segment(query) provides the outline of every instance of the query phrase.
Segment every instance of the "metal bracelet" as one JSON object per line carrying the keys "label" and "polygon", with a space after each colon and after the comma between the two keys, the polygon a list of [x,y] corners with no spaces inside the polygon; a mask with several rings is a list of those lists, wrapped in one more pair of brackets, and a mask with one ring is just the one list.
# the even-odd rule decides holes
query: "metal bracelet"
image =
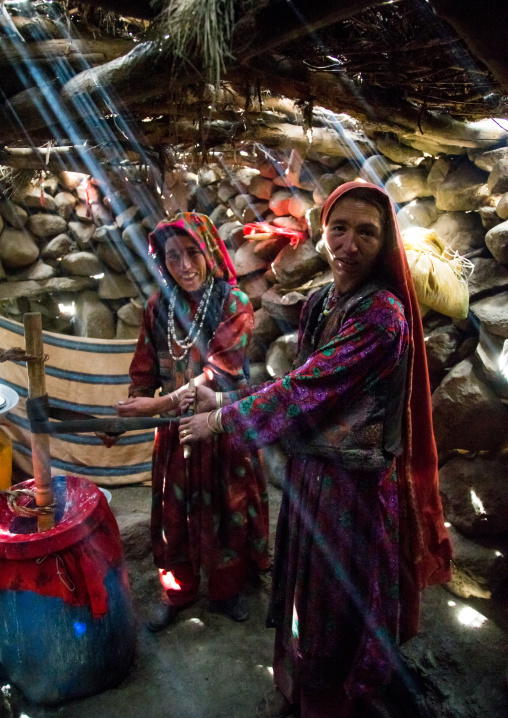
{"label": "metal bracelet", "polygon": [[216,424],[218,428],[218,433],[225,433],[225,430],[222,423],[222,407],[217,410],[215,418],[216,420]]}
{"label": "metal bracelet", "polygon": [[217,421],[215,418],[215,426],[211,425],[209,420],[211,415],[215,413],[216,415],[216,410],[211,410],[207,415],[207,416],[206,420],[208,428],[215,434],[221,433],[217,425]]}

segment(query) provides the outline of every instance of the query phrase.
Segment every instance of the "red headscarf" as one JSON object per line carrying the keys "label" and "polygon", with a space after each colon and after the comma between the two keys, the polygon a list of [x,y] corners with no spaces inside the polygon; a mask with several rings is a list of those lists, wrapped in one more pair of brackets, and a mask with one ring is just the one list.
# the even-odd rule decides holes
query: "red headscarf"
{"label": "red headscarf", "polygon": [[211,220],[205,215],[189,212],[177,214],[174,220],[168,221],[162,221],[158,224],[153,232],[149,234],[150,252],[164,271],[164,247],[166,240],[178,230],[185,232],[194,240],[205,257],[208,273],[215,278],[223,280],[234,286],[236,282],[236,272],[223,241],[218,234],[217,230]]}
{"label": "red headscarf", "polygon": [[333,206],[348,192],[355,188],[369,189],[385,209],[386,216],[384,258],[389,286],[403,303],[410,334],[410,348],[405,403],[404,452],[397,462],[399,494],[400,528],[400,596],[401,604],[400,633],[401,641],[411,638],[418,631],[419,615],[419,591],[428,585],[450,580],[451,544],[445,527],[438,485],[438,468],[436,447],[433,435],[431,401],[423,330],[416,296],[392,202],[384,191],[376,185],[362,182],[350,182],[338,187],[328,198],[321,209],[321,225],[326,226]]}

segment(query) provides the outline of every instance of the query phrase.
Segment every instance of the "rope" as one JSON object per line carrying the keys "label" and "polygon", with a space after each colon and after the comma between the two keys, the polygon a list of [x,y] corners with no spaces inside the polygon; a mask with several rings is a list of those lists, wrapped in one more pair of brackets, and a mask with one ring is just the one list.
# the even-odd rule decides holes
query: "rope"
{"label": "rope", "polygon": [[26,506],[18,504],[18,500],[25,496],[35,499],[35,492],[25,489],[9,489],[7,490],[0,490],[0,495],[6,499],[9,510],[14,514],[28,518],[42,514],[49,514],[54,512],[54,504],[43,507],[30,508]]}
{"label": "rope", "polygon": [[56,554],[51,554],[39,558],[35,561],[38,565],[42,564],[47,558],[52,556],[55,558],[56,568],[56,572],[61,582],[70,592],[74,592],[76,588],[75,584],[72,581],[66,569],[65,564],[63,560],[60,555]]}
{"label": "rope", "polygon": [[0,350],[0,363],[7,361],[11,361],[15,362],[24,361],[28,362],[32,361],[36,361],[41,359],[45,362],[49,360],[49,355],[45,354],[42,357],[34,355],[27,354],[26,351],[18,347],[5,350]]}

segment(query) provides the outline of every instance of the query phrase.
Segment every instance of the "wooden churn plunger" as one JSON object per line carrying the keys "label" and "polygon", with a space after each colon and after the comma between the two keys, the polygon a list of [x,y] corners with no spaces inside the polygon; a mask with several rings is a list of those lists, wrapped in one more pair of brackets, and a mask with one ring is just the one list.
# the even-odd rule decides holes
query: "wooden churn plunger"
{"label": "wooden churn plunger", "polygon": [[[183,449],[184,460],[189,460],[191,456],[192,452],[192,447],[188,444],[184,444]],[[188,388],[196,393],[195,381],[192,375],[188,383]],[[189,411],[196,414],[197,402],[197,396],[195,393],[195,398],[191,408],[189,406]],[[186,474],[188,471],[188,463],[186,469]]]}
{"label": "wooden churn plunger", "polygon": [[[25,313],[24,321],[26,353],[36,358],[27,362],[28,380],[28,399],[34,399],[46,397],[43,342],[42,337],[42,322],[40,313]],[[36,503],[38,508],[45,508],[53,505],[53,498],[51,484],[51,472],[50,457],[49,434],[39,433],[31,433],[32,457],[36,495]],[[47,531],[54,526],[54,518],[53,513],[38,513],[38,532]]]}

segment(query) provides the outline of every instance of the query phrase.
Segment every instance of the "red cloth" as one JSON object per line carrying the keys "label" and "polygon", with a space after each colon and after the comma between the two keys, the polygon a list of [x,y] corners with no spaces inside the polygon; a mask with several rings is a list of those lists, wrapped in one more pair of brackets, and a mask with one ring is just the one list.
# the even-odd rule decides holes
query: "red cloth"
{"label": "red cloth", "polygon": [[285,237],[290,240],[291,246],[295,247],[299,244],[305,242],[309,233],[286,227],[277,227],[268,223],[259,222],[257,223],[250,223],[243,226],[243,230],[244,236],[247,236],[258,233],[268,233],[273,237]]}
{"label": "red cloth", "polygon": [[[83,539],[60,550],[55,540],[54,550],[37,557],[23,559],[0,559],[0,590],[29,591],[45,596],[57,597],[72,605],[83,606],[89,605],[95,619],[104,615],[108,612],[107,593],[104,584],[104,579],[111,568],[122,566],[122,548],[117,523],[107,504],[105,497],[101,495],[97,509],[100,513],[102,519],[92,531]],[[0,543],[9,541],[5,533],[0,539]],[[128,581],[124,570],[124,580]]]}
{"label": "red cloth", "polygon": [[401,593],[401,640],[406,640],[417,634],[419,621],[419,591],[429,585],[450,580],[451,545],[444,523],[441,500],[439,495],[437,453],[433,434],[431,401],[423,329],[415,291],[396,218],[395,209],[387,194],[376,185],[362,182],[350,182],[338,187],[328,198],[321,209],[321,223],[325,227],[332,208],[338,200],[353,188],[368,188],[376,193],[388,212],[389,226],[385,232],[389,244],[385,256],[385,271],[396,294],[402,300],[410,333],[410,351],[407,382],[404,430],[405,451],[398,461],[400,529]]}

